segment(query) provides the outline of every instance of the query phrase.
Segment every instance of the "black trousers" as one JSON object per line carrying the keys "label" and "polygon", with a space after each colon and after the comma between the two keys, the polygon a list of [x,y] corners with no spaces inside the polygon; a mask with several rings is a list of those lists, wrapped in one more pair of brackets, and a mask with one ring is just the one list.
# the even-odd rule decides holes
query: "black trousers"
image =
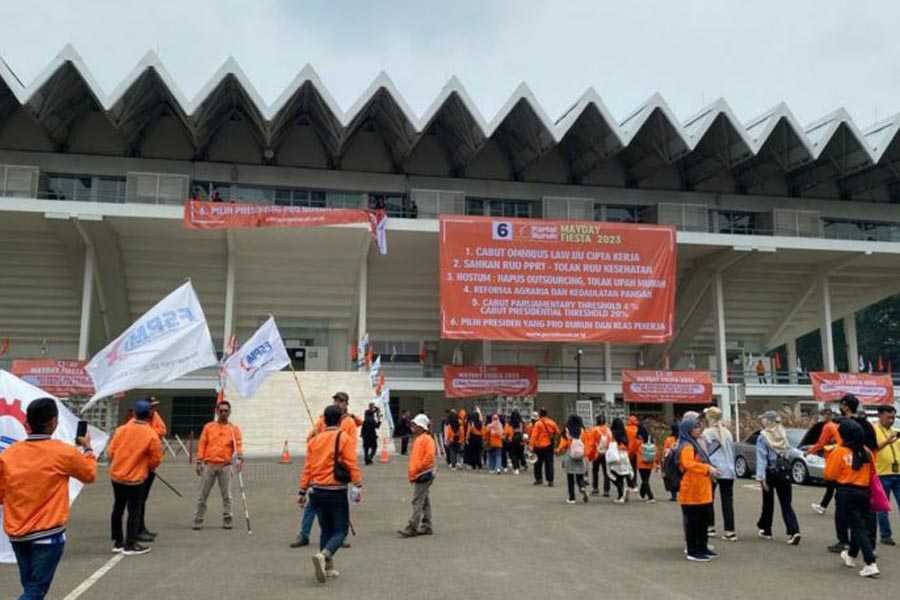
{"label": "black trousers", "polygon": [[147,531],[145,520],[146,514],[146,506],[152,485],[156,478],[155,471],[150,471],[142,487],[142,492],[140,516],[140,520],[138,532],[142,533]]}
{"label": "black trousers", "polygon": [[365,464],[372,464],[373,460],[376,455],[377,451],[377,438],[363,438],[364,458]]}
{"label": "black trousers", "polygon": [[502,445],[501,458],[501,467],[505,470],[509,467],[510,442],[504,440]]}
{"label": "black trousers", "polygon": [[516,444],[511,442],[509,445],[509,456],[512,467],[515,470],[520,470],[526,468],[525,452],[523,444]]}
{"label": "black trousers", "polygon": [[631,466],[632,473],[629,479],[629,487],[633,489],[637,487],[637,476],[638,472],[637,465],[637,455],[629,455],[629,459]]}
{"label": "black trousers", "polygon": [[868,489],[845,486],[837,487],[836,496],[836,510],[842,513],[844,521],[849,529],[849,555],[854,558],[861,552],[866,565],[875,563],[876,515],[870,510]]}
{"label": "black trousers", "polygon": [[707,533],[708,517],[710,507],[709,503],[699,505],[682,505],[683,523],[685,538],[688,554],[694,556],[700,556],[705,555],[708,551],[708,537]]}
{"label": "black trousers", "polygon": [[[133,545],[138,534],[141,517],[141,511],[143,492],[143,484],[133,485],[126,485],[113,482],[114,502],[111,518],[111,536],[116,546]],[[122,519],[126,506],[128,511],[125,534],[123,538]]]}
{"label": "black trousers", "polygon": [[625,487],[627,484],[627,477],[614,473],[612,475],[612,481],[616,488],[617,494],[617,499],[622,499],[624,495],[625,491]]}
{"label": "black trousers", "polygon": [[[734,480],[730,479],[720,479],[713,482],[713,495],[715,500],[715,493],[717,488],[719,490],[721,509],[723,521],[724,531],[731,533],[735,532],[733,495],[734,485]],[[711,510],[710,527],[715,528],[715,509]]]}
{"label": "black trousers", "polygon": [[542,467],[544,477],[548,483],[554,482],[554,459],[552,446],[548,446],[544,448],[535,448],[534,451],[537,457],[537,461],[534,465],[534,477],[536,482],[542,482]]}
{"label": "black trousers", "polygon": [[568,496],[569,500],[575,500],[575,490],[576,482],[579,490],[583,490],[586,484],[585,481],[585,476],[582,474],[573,474],[567,473],[567,480]]}
{"label": "black trousers", "polygon": [[654,496],[650,485],[651,469],[640,469],[639,472],[641,481],[640,492],[640,497],[652,500]]}
{"label": "black trousers", "polygon": [[835,494],[835,484],[831,482],[826,482],[826,489],[822,499],[819,504],[824,508],[827,508]]}
{"label": "black trousers", "polygon": [[401,438],[401,454],[406,455],[408,451],[410,436],[408,435],[403,435]]}
{"label": "black trousers", "polygon": [[798,520],[792,506],[792,484],[788,481],[773,482],[770,478],[767,478],[768,491],[762,490],[762,512],[757,524],[758,528],[766,533],[771,535],[774,515],[774,497],[777,495],[787,535],[792,535],[800,532]]}
{"label": "black trousers", "polygon": [[606,463],[605,455],[601,455],[596,460],[592,461],[592,487],[593,491],[599,491],[599,473],[602,468],[603,480],[603,491],[605,495],[608,495],[611,487],[611,482]]}

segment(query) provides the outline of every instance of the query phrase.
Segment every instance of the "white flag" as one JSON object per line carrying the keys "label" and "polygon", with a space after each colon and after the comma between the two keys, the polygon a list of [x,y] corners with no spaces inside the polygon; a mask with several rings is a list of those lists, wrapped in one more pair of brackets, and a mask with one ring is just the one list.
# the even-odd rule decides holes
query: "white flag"
{"label": "white flag", "polygon": [[864,372],[866,368],[864,360],[862,355],[860,354],[858,357],[858,368],[859,372]]}
{"label": "white flag", "polygon": [[394,423],[390,407],[390,390],[385,387],[380,396],[378,396],[373,400],[376,404],[380,404],[382,414],[384,423],[387,425],[386,437],[391,438],[393,437],[394,429]]}
{"label": "white flag", "polygon": [[369,374],[371,387],[375,387],[377,385],[378,379],[381,369],[381,356],[379,355],[375,360],[370,368]]}
{"label": "white flag", "polygon": [[171,293],[143,315],[113,342],[93,357],[86,369],[94,383],[96,392],[82,410],[86,412],[99,398],[143,386],[171,381],[187,373],[217,364],[217,358],[204,314],[191,283],[187,282]]}
{"label": "white flag", "polygon": [[[34,400],[44,397],[52,398],[56,401],[59,412],[57,428],[52,437],[72,445],[77,429],[78,417],[70,411],[55,397],[1,369],[0,371],[0,454],[12,444],[27,437],[25,424],[28,405]],[[2,505],[0,505],[0,563],[14,564],[16,560],[9,541],[2,527]],[[108,435],[100,429],[89,426],[89,432],[95,455],[99,456],[107,444]],[[69,504],[73,503],[84,485],[76,479],[69,478]]]}
{"label": "white flag", "polygon": [[269,374],[279,371],[289,364],[290,360],[273,317],[270,317],[239,350],[230,356],[224,365],[224,369],[232,382],[243,397],[252,397]]}
{"label": "white flag", "polygon": [[378,211],[373,211],[369,212],[370,230],[373,240],[375,241],[380,255],[387,255],[388,251],[386,233],[388,217],[385,211],[382,210]]}
{"label": "white flag", "polygon": [[369,338],[368,333],[367,333],[359,340],[357,350],[358,362],[360,366],[365,365],[367,350],[368,352]]}

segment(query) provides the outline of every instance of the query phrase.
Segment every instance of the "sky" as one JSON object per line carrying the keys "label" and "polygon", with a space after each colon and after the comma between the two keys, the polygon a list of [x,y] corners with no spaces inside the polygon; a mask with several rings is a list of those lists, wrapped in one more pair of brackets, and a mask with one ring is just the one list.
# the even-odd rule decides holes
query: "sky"
{"label": "sky", "polygon": [[682,122],[718,97],[724,97],[743,123],[784,100],[804,125],[843,106],[861,127],[900,113],[900,2],[815,0],[685,0],[645,1],[561,0],[554,2],[483,0],[410,1],[142,0],[5,0],[0,3],[0,55],[27,86],[68,42],[76,48],[105,93],[109,95],[148,50],[155,50],[187,98],[192,99],[229,55],[235,57],[265,102],[272,103],[304,65],[311,64],[343,110],[350,108],[381,70],[387,72],[416,115],[423,115],[451,75],[458,76],[486,120],[490,121],[521,82],[527,83],[551,119],[559,118],[587,88],[594,87],[619,122],[655,92],[660,92]]}

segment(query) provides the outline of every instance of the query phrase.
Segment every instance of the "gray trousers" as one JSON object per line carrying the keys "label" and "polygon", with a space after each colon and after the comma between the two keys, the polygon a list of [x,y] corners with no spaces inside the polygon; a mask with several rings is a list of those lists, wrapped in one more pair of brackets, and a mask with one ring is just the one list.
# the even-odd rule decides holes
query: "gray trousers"
{"label": "gray trousers", "polygon": [[414,488],[412,502],[413,512],[409,522],[409,527],[415,530],[419,529],[420,524],[422,528],[431,528],[432,524],[432,518],[431,505],[429,495],[430,488],[434,480],[434,479],[425,483],[414,483]]}
{"label": "gray trousers", "polygon": [[217,481],[222,496],[223,516],[225,520],[231,520],[232,516],[231,480],[232,476],[231,465],[227,464],[205,464],[201,475],[200,486],[193,519],[195,524],[202,524],[207,508],[207,499],[213,486]]}

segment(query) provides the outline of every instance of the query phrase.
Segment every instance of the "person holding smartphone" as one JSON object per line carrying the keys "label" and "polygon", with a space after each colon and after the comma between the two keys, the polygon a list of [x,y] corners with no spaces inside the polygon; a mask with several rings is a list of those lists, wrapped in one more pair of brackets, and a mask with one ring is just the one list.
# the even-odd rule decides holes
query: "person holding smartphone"
{"label": "person holding smartphone", "polygon": [[[888,501],[893,493],[896,502],[900,505],[900,433],[893,429],[896,416],[896,409],[890,405],[878,407],[878,423],[875,428],[877,446],[876,461],[876,470],[888,499]],[[893,539],[889,516],[888,512],[878,512],[877,517],[882,545],[892,546],[897,545]]]}
{"label": "person holding smartphone", "polygon": [[39,398],[29,403],[26,410],[26,420],[30,433],[25,440],[12,445],[0,454],[0,503],[4,510],[3,528],[10,540],[17,560],[23,592],[22,598],[43,599],[47,594],[64,551],[69,510],[69,478],[73,477],[87,485],[96,480],[97,464],[85,424],[82,428],[84,433],[75,440],[77,447],[62,441],[50,439],[57,427],[59,411],[56,401],[51,398]]}

